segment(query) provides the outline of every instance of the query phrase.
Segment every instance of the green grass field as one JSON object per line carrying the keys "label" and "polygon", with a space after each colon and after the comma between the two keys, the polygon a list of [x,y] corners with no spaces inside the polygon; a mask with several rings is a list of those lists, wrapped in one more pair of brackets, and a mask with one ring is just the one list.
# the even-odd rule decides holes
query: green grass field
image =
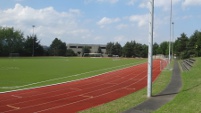
{"label": "green grass field", "polygon": [[196,61],[194,65],[190,71],[188,71],[182,72],[182,78],[183,86],[181,90],[178,94],[174,100],[165,105],[154,113],[158,113],[194,113],[201,113],[201,106],[200,108],[201,102],[201,66],[201,58],[196,58]]}
{"label": "green grass field", "polygon": [[145,62],[148,60],[146,59],[123,59],[101,58],[79,58],[57,57],[48,57],[24,58],[20,57],[18,58],[0,58],[0,92],[12,90],[28,88],[42,86],[59,83],[68,81],[75,80],[92,76],[106,72],[134,65]]}

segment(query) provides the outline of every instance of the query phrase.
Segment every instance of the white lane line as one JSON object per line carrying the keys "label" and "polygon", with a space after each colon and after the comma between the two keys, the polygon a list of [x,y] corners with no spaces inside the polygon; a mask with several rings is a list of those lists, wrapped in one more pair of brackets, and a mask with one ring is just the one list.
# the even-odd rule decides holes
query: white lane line
{"label": "white lane line", "polygon": [[80,95],[78,96],[89,98],[93,98],[93,96],[85,95]]}
{"label": "white lane line", "polygon": [[75,91],[81,91],[83,89],[77,88],[68,88]]}
{"label": "white lane line", "polygon": [[119,83],[106,83],[104,84],[113,85],[117,85]]}
{"label": "white lane line", "polygon": [[131,90],[135,90],[135,88],[129,88],[126,87],[122,89]]}
{"label": "white lane line", "polygon": [[10,96],[17,98],[23,98],[21,96],[13,95]]}
{"label": "white lane line", "polygon": [[20,107],[18,107],[10,105],[6,105],[6,106],[16,110],[20,109]]}

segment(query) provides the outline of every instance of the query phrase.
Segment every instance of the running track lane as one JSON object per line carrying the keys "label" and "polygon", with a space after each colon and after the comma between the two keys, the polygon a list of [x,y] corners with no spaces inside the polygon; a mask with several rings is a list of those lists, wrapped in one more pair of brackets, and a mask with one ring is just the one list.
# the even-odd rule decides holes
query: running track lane
{"label": "running track lane", "polygon": [[[87,109],[95,106],[109,102],[137,91],[147,86],[147,63],[142,64],[123,69],[103,74],[99,76],[94,77],[77,81],[56,85],[45,87],[33,89],[23,90],[5,93],[0,94],[0,113],[51,113],[72,113]],[[153,60],[153,82],[157,78],[161,71],[160,66],[160,60]]]}

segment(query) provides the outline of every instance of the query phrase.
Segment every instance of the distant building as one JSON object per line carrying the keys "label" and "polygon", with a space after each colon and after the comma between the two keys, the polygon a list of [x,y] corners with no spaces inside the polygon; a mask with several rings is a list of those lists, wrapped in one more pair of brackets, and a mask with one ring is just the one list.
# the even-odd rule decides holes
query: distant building
{"label": "distant building", "polygon": [[87,46],[88,47],[90,48],[91,53],[97,53],[99,47],[100,47],[103,54],[106,54],[106,45],[100,44],[67,44],[67,49],[71,49],[72,50],[79,56],[83,54],[82,52],[82,48]]}

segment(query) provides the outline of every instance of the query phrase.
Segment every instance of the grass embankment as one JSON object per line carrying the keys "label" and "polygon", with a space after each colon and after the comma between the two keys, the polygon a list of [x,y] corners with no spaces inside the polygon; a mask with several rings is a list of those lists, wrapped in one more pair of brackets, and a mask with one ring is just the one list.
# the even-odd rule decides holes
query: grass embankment
{"label": "grass embankment", "polygon": [[155,112],[156,113],[201,113],[201,106],[200,108],[201,102],[201,66],[201,58],[196,58],[196,61],[194,65],[191,69],[190,71],[186,71],[181,73],[182,78],[183,86],[181,90],[178,94],[174,100],[165,105]]}
{"label": "grass embankment", "polygon": [[145,62],[148,60],[144,59],[123,59],[101,58],[79,58],[57,57],[48,57],[24,58],[18,57],[20,58],[0,58],[0,92],[5,91],[20,89],[34,87],[42,86],[46,85],[59,83],[74,80],[88,77],[96,75],[102,73],[130,66]]}
{"label": "grass embankment", "polygon": [[[125,111],[143,102],[147,99],[147,89],[145,88],[141,90],[129,95],[119,99],[113,101],[96,107],[83,111],[79,112],[82,113],[117,113]],[[155,95],[162,91],[167,85],[170,81],[171,76],[172,72],[171,70],[165,69],[160,75],[154,83],[152,89],[153,87],[153,93],[151,94]],[[171,66],[171,68],[173,64],[172,62]]]}

